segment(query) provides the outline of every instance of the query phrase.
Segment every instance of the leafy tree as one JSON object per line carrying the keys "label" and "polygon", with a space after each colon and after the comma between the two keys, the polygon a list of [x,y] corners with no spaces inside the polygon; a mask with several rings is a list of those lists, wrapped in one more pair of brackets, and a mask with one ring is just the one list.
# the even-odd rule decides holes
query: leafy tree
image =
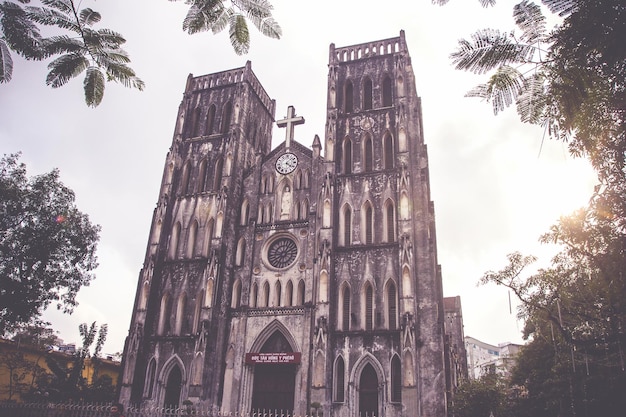
{"label": "leafy tree", "polygon": [[281,28],[271,15],[273,7],[267,0],[233,0],[229,1],[219,0],[185,0],[185,3],[191,5],[183,23],[183,29],[190,34],[206,31],[211,31],[215,34],[220,32],[228,26],[231,45],[238,55],[246,54],[249,50],[250,44],[250,38],[248,26],[246,20],[248,19],[262,34],[271,38],[279,39],[282,33]]}
{"label": "leafy tree", "polygon": [[500,376],[494,373],[486,373],[478,379],[468,379],[463,381],[457,388],[454,395],[454,400],[451,405],[452,413],[455,417],[501,417],[505,415],[507,405],[506,398],[506,385]]}
{"label": "leafy tree", "polygon": [[[46,84],[56,89],[74,78],[85,72],[84,87],[85,100],[88,106],[96,107],[102,101],[106,81],[113,81],[142,90],[145,85],[127,64],[131,61],[121,46],[126,41],[120,34],[108,29],[93,29],[94,25],[100,22],[102,15],[90,8],[79,9],[74,0],[40,0],[41,7],[28,6],[24,8],[12,1],[3,1],[0,5],[0,27],[2,31],[0,39],[0,82],[7,82],[11,79],[13,66],[9,48],[27,59],[36,60],[57,56],[48,64],[49,72],[46,79]],[[54,27],[67,34],[43,38],[37,24]],[[31,0],[17,0],[24,5]]]}
{"label": "leafy tree", "polygon": [[[626,4],[621,0],[541,0],[549,11],[560,16],[563,22],[553,30],[548,32],[542,8],[531,1],[523,0],[514,7],[513,15],[518,31],[505,32],[493,29],[478,30],[468,39],[461,39],[456,50],[450,55],[456,68],[480,74],[491,73],[488,81],[472,89],[466,96],[481,98],[492,103],[495,114],[515,103],[521,121],[545,126],[550,137],[569,141],[570,151],[573,155],[588,157],[599,175],[600,181],[624,192],[626,147],[626,48],[622,47],[626,35]],[[483,6],[493,5],[496,0],[481,0]],[[443,5],[448,0],[432,0]]]}
{"label": "leafy tree", "polygon": [[[122,35],[109,29],[94,29],[101,19],[101,14],[89,7],[80,8],[82,1],[68,0],[39,0],[39,6],[21,6],[31,4],[31,0],[0,0],[0,83],[10,82],[13,72],[13,62],[11,51],[29,60],[39,60],[53,58],[48,65],[49,72],[45,83],[55,89],[84,73],[83,85],[86,104],[94,108],[102,102],[106,81],[114,81],[143,91],[144,83],[129,66],[130,58],[121,47],[126,41]],[[231,45],[238,55],[248,53],[250,45],[250,35],[247,22],[251,22],[263,35],[277,39],[281,37],[281,28],[271,15],[273,6],[266,0],[184,0],[189,9],[182,28],[190,34],[206,31],[218,33],[228,27]],[[62,33],[48,38],[41,37],[40,25],[52,27]]]}
{"label": "leafy tree", "polygon": [[19,345],[23,344],[40,348],[47,349],[53,346],[58,345],[60,340],[57,335],[57,332],[47,326],[41,325],[27,324],[16,329],[15,333],[11,339]]}
{"label": "leafy tree", "polygon": [[[105,323],[99,329],[95,321],[89,327],[85,322],[78,327],[82,340],[82,345],[73,356],[70,367],[60,362],[51,355],[46,356],[46,362],[52,373],[38,379],[36,387],[32,389],[27,398],[31,401],[86,401],[109,402],[114,399],[114,390],[111,378],[106,375],[98,376],[101,349],[107,337],[108,327]],[[90,359],[93,369],[91,381],[87,380],[83,375],[86,359]]]}
{"label": "leafy tree", "polygon": [[90,222],[88,216],[76,209],[74,192],[59,181],[59,170],[29,178],[26,174],[26,166],[18,161],[19,155],[9,155],[0,159],[0,336],[17,329],[21,325],[40,322],[39,318],[44,309],[54,302],[58,309],[70,313],[77,304],[76,295],[81,287],[88,284],[93,278],[92,272],[97,265],[95,252],[100,228]]}

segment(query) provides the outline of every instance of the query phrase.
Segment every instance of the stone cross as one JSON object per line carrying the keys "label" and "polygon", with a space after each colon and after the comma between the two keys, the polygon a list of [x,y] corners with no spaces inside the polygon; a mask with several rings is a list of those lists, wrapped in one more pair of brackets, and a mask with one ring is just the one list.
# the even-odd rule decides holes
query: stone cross
{"label": "stone cross", "polygon": [[286,136],[285,140],[286,144],[285,147],[289,148],[291,139],[293,141],[294,131],[294,126],[296,125],[305,124],[305,119],[301,116],[296,116],[294,106],[288,106],[287,115],[285,119],[279,120],[276,122],[278,127],[286,127]]}

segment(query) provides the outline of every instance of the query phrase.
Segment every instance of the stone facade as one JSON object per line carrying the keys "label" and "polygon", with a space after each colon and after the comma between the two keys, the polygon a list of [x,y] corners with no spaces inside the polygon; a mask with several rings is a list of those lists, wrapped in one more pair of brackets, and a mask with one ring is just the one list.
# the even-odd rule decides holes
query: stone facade
{"label": "stone facade", "polygon": [[139,277],[137,296],[124,356],[121,402],[156,406],[186,401],[225,412],[276,409],[303,415],[315,410],[336,416],[446,416],[446,373],[443,300],[440,268],[437,261],[434,207],[430,197],[427,154],[423,136],[421,107],[403,31],[399,37],[341,48],[330,45],[327,118],[323,142],[317,135],[308,149],[294,138],[294,126],[305,121],[291,109],[278,124],[287,128],[286,140],[272,151],[271,136],[275,106],[247,63],[243,68],[197,77],[189,76],[178,114],[173,142],[167,158],[158,202],[154,214],[144,266]]}

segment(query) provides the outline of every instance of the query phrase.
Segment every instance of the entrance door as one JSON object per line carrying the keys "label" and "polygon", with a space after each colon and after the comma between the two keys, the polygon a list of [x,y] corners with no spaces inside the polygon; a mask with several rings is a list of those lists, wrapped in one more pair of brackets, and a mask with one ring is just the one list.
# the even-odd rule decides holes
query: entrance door
{"label": "entrance door", "polygon": [[180,404],[180,397],[182,381],[182,375],[180,370],[178,366],[175,366],[170,372],[167,379],[164,402],[164,407],[169,408],[177,408]]}
{"label": "entrance door", "polygon": [[367,417],[378,416],[378,381],[376,373],[373,367],[368,363],[363,369],[361,373],[359,385],[359,417]]}
{"label": "entrance door", "polygon": [[[273,411],[281,411],[286,414],[293,415],[295,390],[295,377],[297,370],[297,365],[293,364],[256,364],[254,367],[254,378],[252,399],[252,403],[251,407],[253,412],[260,410]],[[292,348],[282,332],[276,331],[265,343],[260,351],[266,353],[293,352]]]}

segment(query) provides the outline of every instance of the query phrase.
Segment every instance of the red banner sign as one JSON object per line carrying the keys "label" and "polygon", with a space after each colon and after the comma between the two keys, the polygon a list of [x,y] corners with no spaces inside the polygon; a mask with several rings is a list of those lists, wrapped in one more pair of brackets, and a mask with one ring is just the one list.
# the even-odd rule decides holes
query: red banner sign
{"label": "red banner sign", "polygon": [[281,352],[279,353],[246,353],[245,360],[246,364],[299,364],[301,360],[301,352],[289,352],[287,353]]}

